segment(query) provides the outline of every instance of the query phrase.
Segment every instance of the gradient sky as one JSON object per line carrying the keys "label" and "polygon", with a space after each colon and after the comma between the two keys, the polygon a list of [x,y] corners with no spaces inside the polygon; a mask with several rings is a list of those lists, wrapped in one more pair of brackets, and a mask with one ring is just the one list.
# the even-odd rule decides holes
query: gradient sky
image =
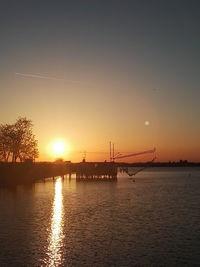
{"label": "gradient sky", "polygon": [[[200,124],[199,120],[200,112],[200,74],[200,2],[192,0],[154,1],[126,1],[110,0],[92,1],[49,1],[16,1],[2,0],[0,4],[0,37],[0,123],[12,123],[20,116],[25,116],[34,121],[34,132],[39,142],[40,156],[39,160],[52,160],[53,156],[48,151],[49,144],[56,139],[63,139],[70,145],[70,153],[65,156],[66,160],[78,161],[82,159],[81,151],[87,151],[87,160],[101,160],[108,159],[108,154],[102,153],[108,151],[108,144],[111,139],[115,143],[116,151],[125,152],[136,152],[156,147],[158,160],[162,161],[186,159],[193,161],[200,161]],[[149,121],[149,125],[145,125],[145,121]]]}

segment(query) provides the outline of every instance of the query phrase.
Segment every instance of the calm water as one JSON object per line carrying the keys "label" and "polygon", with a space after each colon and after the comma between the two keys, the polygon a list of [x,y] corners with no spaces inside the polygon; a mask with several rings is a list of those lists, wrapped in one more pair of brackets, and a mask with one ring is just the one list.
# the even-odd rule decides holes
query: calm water
{"label": "calm water", "polygon": [[58,178],[54,181],[39,182],[29,186],[21,186],[11,189],[0,188],[0,266],[128,266],[196,266],[200,264],[200,169],[181,168],[167,169],[151,169],[136,175],[135,182],[130,181],[127,176],[119,175],[118,182],[82,182],[76,183],[74,179],[70,181]]}

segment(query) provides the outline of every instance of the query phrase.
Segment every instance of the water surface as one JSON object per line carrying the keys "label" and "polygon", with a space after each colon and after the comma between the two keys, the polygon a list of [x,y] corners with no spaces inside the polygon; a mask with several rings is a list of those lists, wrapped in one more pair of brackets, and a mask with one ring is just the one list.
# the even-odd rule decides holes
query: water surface
{"label": "water surface", "polygon": [[132,266],[136,265],[143,266],[196,266],[200,264],[199,248],[200,244],[200,168],[153,168],[135,175],[135,183],[125,175],[119,174],[118,182],[76,182],[72,177],[71,181],[58,177],[54,181],[48,180],[27,186],[20,186],[13,188],[0,188],[0,266]]}

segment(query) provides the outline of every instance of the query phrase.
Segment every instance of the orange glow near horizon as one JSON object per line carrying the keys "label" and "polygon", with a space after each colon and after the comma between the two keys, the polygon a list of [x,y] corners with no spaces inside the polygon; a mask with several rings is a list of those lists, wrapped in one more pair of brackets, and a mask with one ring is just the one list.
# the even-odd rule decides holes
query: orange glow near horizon
{"label": "orange glow near horizon", "polygon": [[[72,143],[70,141],[70,146],[65,142],[65,151],[62,145],[64,143],[51,142],[46,152],[41,145],[40,155],[37,161],[53,161],[57,158],[61,158],[66,161],[77,162],[81,162],[85,154],[86,156],[86,161],[109,161],[109,147],[107,143],[96,146],[93,140],[90,140],[84,147],[79,144],[74,142],[72,147]],[[177,146],[174,142],[171,146],[165,147],[167,146],[159,143],[156,147],[156,162],[166,162],[173,161],[186,160],[194,162],[199,162],[200,155],[199,152],[199,147],[191,147]],[[155,146],[143,145],[142,142],[128,147],[125,142],[125,146],[120,145],[119,142],[116,146],[116,153],[120,153],[124,155],[132,153],[136,153],[142,151],[151,149]],[[124,162],[147,162],[152,159],[153,155],[149,154],[150,155],[144,155],[128,158],[121,159],[115,161]],[[53,146],[56,151],[52,150]]]}
{"label": "orange glow near horizon", "polygon": [[[15,91],[21,92],[23,103],[13,103],[11,97],[10,108],[7,112],[2,113],[1,123],[13,123],[18,116],[25,116],[33,121],[34,126],[33,131],[38,141],[39,155],[38,161],[53,161],[57,158],[61,158],[75,162],[80,162],[83,158],[82,152],[86,150],[86,161],[100,161],[109,160],[109,141],[112,140],[115,144],[116,151],[121,153],[128,152],[132,153],[146,150],[157,147],[157,161],[178,161],[181,159],[191,161],[200,161],[200,149],[199,138],[200,126],[191,118],[191,114],[186,112],[185,107],[175,105],[176,112],[171,108],[164,104],[164,96],[158,94],[154,95],[144,92],[144,90],[130,90],[130,96],[120,91],[115,92],[117,74],[111,72],[112,80],[105,74],[106,82],[100,81],[93,86],[92,81],[85,79],[83,83],[74,83],[70,84],[54,80],[41,80],[24,78],[10,79],[7,85],[2,83],[2,87],[9,88],[15,88]],[[52,150],[52,144],[57,141],[66,143],[65,151],[60,144],[55,150]],[[33,104],[26,104],[25,97],[29,97],[30,93],[33,100]],[[132,81],[131,87],[140,88],[141,85],[136,81]],[[121,87],[125,86],[128,89],[131,85],[121,82]],[[135,162],[135,158],[126,159],[130,162]],[[100,70],[97,68],[95,73],[98,77]],[[144,89],[148,86],[144,81]],[[116,108],[119,102],[121,108]],[[194,113],[197,118],[197,113],[194,109]],[[78,77],[82,73],[76,73]],[[35,108],[35,103],[37,103],[37,108]],[[157,104],[151,105],[156,101]],[[51,107],[54,102],[54,108]],[[3,110],[8,109],[5,106]],[[29,87],[29,91],[25,90]],[[46,97],[48,94],[48,102]]]}

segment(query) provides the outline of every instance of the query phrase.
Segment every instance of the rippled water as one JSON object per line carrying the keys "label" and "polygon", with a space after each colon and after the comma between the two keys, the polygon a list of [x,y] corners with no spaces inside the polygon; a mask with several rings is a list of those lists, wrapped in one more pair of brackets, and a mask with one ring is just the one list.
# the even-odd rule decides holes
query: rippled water
{"label": "rippled water", "polygon": [[62,181],[59,177],[54,181],[39,182],[29,186],[19,186],[15,188],[0,188],[0,266],[136,266],[194,266],[200,265],[200,169],[183,168],[163,169],[151,169],[136,175],[135,182],[120,174],[117,182],[76,182],[75,179]]}

